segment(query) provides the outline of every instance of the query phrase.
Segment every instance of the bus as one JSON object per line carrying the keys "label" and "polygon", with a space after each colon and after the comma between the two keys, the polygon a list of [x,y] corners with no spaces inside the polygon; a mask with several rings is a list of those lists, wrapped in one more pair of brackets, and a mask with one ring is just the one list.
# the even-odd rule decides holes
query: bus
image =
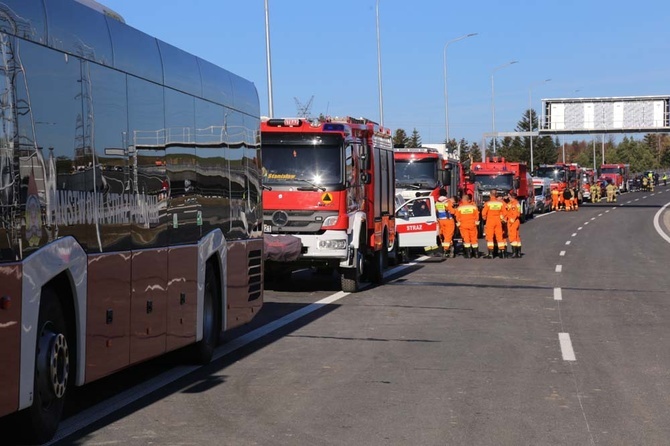
{"label": "bus", "polygon": [[0,331],[0,416],[13,415],[28,441],[44,442],[55,434],[68,390],[167,352],[186,347],[198,361],[209,362],[221,332],[246,323],[261,309],[263,301],[263,251],[260,148],[260,111],[258,95],[253,83],[125,24],[120,16],[91,1],[0,0]]}

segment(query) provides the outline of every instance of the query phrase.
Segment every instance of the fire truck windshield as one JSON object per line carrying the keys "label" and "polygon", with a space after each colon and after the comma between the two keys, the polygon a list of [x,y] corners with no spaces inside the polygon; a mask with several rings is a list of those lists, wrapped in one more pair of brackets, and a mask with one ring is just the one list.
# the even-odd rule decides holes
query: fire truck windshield
{"label": "fire truck windshield", "polygon": [[292,184],[303,185],[307,183],[317,186],[326,185],[336,185],[342,183],[342,174],[341,147],[337,145],[280,145],[268,144],[262,146],[263,179],[265,184]]}
{"label": "fire truck windshield", "polygon": [[567,178],[565,169],[561,168],[551,167],[538,167],[536,171],[536,177],[546,178],[550,178],[553,182],[567,182]]}
{"label": "fire truck windshield", "polygon": [[602,168],[601,171],[602,174],[619,174],[620,172],[619,168],[617,167],[610,167],[606,168]]}
{"label": "fire truck windshield", "polygon": [[492,175],[475,175],[475,182],[479,184],[479,188],[483,190],[487,190],[500,189],[508,191],[513,188],[513,173],[506,173],[508,174]]}
{"label": "fire truck windshield", "polygon": [[409,187],[416,186],[431,189],[437,187],[437,159],[411,160],[403,160],[395,159],[396,175],[396,187]]}

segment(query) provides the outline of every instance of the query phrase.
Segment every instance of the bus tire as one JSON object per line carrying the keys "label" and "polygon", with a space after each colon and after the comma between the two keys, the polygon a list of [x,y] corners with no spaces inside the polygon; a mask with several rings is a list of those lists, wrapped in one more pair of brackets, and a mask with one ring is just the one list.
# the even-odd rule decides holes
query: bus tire
{"label": "bus tire", "polygon": [[363,252],[359,249],[354,249],[354,267],[350,268],[343,268],[340,275],[341,281],[341,288],[343,292],[354,293],[360,291],[361,277],[363,273],[363,267],[365,260]]}
{"label": "bus tire", "polygon": [[203,312],[203,335],[202,339],[192,346],[192,352],[193,361],[199,364],[205,364],[209,363],[218,344],[221,328],[221,322],[219,317],[220,285],[212,263],[208,262],[206,267],[204,293]]}
{"label": "bus tire", "polygon": [[33,402],[30,407],[19,413],[19,418],[25,442],[33,443],[43,443],[51,439],[55,434],[62,415],[70,374],[70,354],[65,317],[58,296],[52,288],[44,287],[41,294],[37,336],[33,398]]}

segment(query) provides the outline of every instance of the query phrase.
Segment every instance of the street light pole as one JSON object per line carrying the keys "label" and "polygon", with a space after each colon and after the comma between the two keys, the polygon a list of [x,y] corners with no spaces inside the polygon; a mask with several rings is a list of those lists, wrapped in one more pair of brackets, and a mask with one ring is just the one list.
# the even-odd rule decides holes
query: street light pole
{"label": "street light pole", "polygon": [[266,58],[267,72],[268,94],[268,112],[269,118],[273,118],[274,113],[273,110],[273,96],[272,83],[271,60],[270,40],[269,19],[269,8],[268,1],[270,0],[265,0],[265,22],[266,44]]}
{"label": "street light pole", "polygon": [[[492,131],[494,134],[493,138],[493,143],[494,155],[496,152],[496,141],[497,139],[495,135],[496,131],[495,122],[495,103],[494,80],[494,76],[495,72],[510,65],[518,63],[518,61],[512,61],[494,68],[491,75],[491,79],[492,97],[491,101],[492,107]],[[484,147],[484,152],[486,149]]]}
{"label": "street light pole", "polygon": [[379,0],[376,0],[376,25],[377,47],[378,71],[378,78],[379,100],[379,105],[380,125],[383,126],[384,124],[383,109],[383,96],[382,83],[381,60],[380,33],[379,20]]}
{"label": "street light pole", "polygon": [[448,99],[447,76],[447,48],[449,44],[477,35],[479,33],[472,33],[470,34],[464,35],[449,41],[445,44],[443,52],[443,58],[444,80],[444,90],[445,112],[445,122],[446,132],[445,149],[450,140],[449,128],[448,105]]}
{"label": "street light pole", "polygon": [[[529,87],[529,109],[528,113],[529,117],[529,129],[532,133],[534,128],[533,124],[532,115],[532,87],[535,85],[541,85],[552,80],[550,78],[536,84],[531,84]],[[532,173],[534,165],[533,148],[533,137],[534,136],[530,135],[530,169]]]}

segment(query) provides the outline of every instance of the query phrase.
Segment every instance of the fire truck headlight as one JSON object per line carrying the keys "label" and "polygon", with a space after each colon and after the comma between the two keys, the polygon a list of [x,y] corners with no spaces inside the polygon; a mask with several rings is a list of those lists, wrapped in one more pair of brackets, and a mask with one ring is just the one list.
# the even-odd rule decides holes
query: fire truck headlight
{"label": "fire truck headlight", "polygon": [[323,240],[319,241],[319,248],[324,249],[337,249],[339,250],[346,249],[347,245],[347,240],[345,239],[341,239],[339,240]]}
{"label": "fire truck headlight", "polygon": [[330,216],[326,218],[325,218],[322,224],[322,227],[332,226],[336,225],[336,224],[338,220],[338,216]]}

